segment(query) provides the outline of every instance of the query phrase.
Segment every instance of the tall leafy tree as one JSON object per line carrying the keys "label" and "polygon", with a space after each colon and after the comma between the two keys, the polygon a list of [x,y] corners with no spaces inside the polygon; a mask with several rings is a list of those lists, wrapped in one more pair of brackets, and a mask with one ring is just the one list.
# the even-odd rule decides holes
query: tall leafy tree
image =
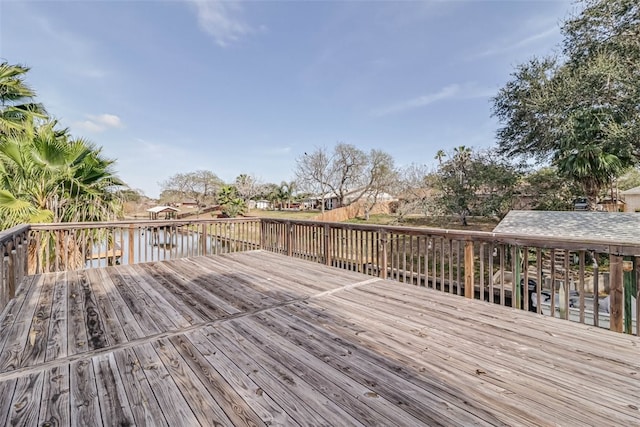
{"label": "tall leafy tree", "polygon": [[515,167],[493,152],[473,152],[469,147],[461,146],[456,148],[446,161],[442,163],[435,174],[434,187],[437,191],[433,202],[444,215],[457,215],[462,225],[467,226],[467,219],[469,215],[492,217],[500,219],[510,210],[513,204],[520,171]]}
{"label": "tall leafy tree", "polygon": [[580,13],[566,21],[562,27],[564,39],[561,55],[533,59],[517,67],[512,80],[505,85],[494,100],[494,113],[503,123],[497,134],[501,153],[550,163],[556,166],[559,174],[580,184],[592,207],[596,204],[599,193],[614,179],[630,166],[637,163],[640,150],[640,87],[637,83],[640,78],[640,6],[634,0],[586,0]]}
{"label": "tall leafy tree", "polygon": [[160,184],[162,189],[162,194],[172,202],[181,202],[185,199],[193,199],[197,204],[199,210],[201,205],[214,202],[218,192],[224,184],[224,183],[214,172],[203,170],[192,172],[175,174]]}
{"label": "tall leafy tree", "polygon": [[520,182],[518,191],[521,199],[525,205],[519,208],[530,208],[536,210],[549,210],[554,211],[569,210],[573,209],[573,204],[574,200],[582,195],[582,191],[571,181],[561,177],[555,167],[543,167],[538,169],[531,171],[524,176]]}
{"label": "tall leafy tree", "polygon": [[238,194],[236,187],[232,185],[225,185],[220,188],[218,196],[218,201],[222,208],[223,215],[233,218],[244,213],[246,208],[246,205],[244,201]]}

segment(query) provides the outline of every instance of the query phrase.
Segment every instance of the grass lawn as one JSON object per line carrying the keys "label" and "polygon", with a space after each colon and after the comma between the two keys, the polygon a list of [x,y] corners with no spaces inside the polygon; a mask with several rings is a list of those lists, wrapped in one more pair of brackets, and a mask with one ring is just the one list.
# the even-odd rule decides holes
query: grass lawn
{"label": "grass lawn", "polygon": [[[458,218],[448,217],[425,217],[421,215],[409,216],[400,223],[395,215],[380,214],[378,215],[371,215],[369,220],[365,222],[364,218],[355,218],[345,222],[352,223],[382,225],[395,225],[415,227],[426,227],[478,231],[492,231],[498,223],[494,220],[480,217],[468,217],[468,223],[469,225],[465,227],[461,225]],[[272,210],[252,210],[247,216],[283,219],[288,219],[311,220],[321,212],[318,211]]]}
{"label": "grass lawn", "polygon": [[494,220],[480,217],[471,217],[467,218],[468,226],[463,226],[460,222],[458,218],[446,217],[427,217],[420,215],[410,216],[399,222],[397,217],[393,215],[387,215],[382,214],[378,215],[371,215],[369,221],[365,221],[362,217],[346,221],[352,223],[387,225],[393,225],[415,227],[425,227],[449,229],[477,231],[493,231],[498,222]]}
{"label": "grass lawn", "polygon": [[319,211],[315,211],[283,210],[262,210],[254,209],[249,212],[244,216],[249,217],[262,217],[267,218],[286,219],[309,220],[319,215],[320,213]]}

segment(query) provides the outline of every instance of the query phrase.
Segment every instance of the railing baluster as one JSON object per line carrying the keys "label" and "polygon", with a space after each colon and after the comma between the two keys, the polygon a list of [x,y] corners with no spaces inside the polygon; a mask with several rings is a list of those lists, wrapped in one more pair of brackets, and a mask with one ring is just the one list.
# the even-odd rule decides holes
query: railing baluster
{"label": "railing baluster", "polygon": [[551,313],[551,317],[555,317],[555,311],[556,305],[555,301],[556,287],[556,270],[555,261],[556,255],[555,249],[551,249],[550,254],[551,252],[551,308],[550,306]]}
{"label": "railing baluster", "polygon": [[479,297],[481,301],[485,301],[485,292],[484,288],[485,282],[485,247],[486,243],[482,242],[479,248]]}
{"label": "railing baluster", "polygon": [[494,305],[495,301],[495,293],[493,287],[493,259],[495,255],[496,247],[494,243],[492,242],[489,248],[489,302]]}

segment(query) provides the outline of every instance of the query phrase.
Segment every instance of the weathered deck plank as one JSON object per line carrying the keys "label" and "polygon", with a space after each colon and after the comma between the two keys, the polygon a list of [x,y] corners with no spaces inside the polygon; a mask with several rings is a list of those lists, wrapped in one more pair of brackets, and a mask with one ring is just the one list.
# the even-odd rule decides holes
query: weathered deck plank
{"label": "weathered deck plank", "polygon": [[44,280],[44,276],[37,276],[34,282],[28,281],[29,289],[24,302],[20,307],[19,311],[11,315],[15,318],[15,322],[8,322],[7,328],[2,330],[2,335],[7,335],[4,337],[5,345],[0,354],[0,372],[6,372],[18,368],[23,357],[23,353],[27,347],[29,341],[31,324],[33,319]]}
{"label": "weathered deck plank", "polygon": [[448,295],[433,290],[376,279],[353,272],[260,251],[35,276],[26,280],[0,319],[0,424],[41,425],[340,425],[640,425],[637,397],[640,393],[640,339],[548,317]]}
{"label": "weathered deck plank", "polygon": [[60,367],[56,367],[46,371],[46,375],[44,381],[44,385],[40,407],[40,416],[38,422],[39,425],[62,426],[66,426],[70,424],[70,395],[69,397],[70,384],[69,367],[65,365]]}
{"label": "weathered deck plank", "polygon": [[232,388],[260,418],[265,424],[272,425],[298,425],[287,413],[284,409],[280,406],[251,378],[243,372],[241,368],[237,365],[238,361],[233,360],[227,356],[206,337],[202,330],[197,330],[186,334],[187,338],[194,344],[207,360],[225,380]]}

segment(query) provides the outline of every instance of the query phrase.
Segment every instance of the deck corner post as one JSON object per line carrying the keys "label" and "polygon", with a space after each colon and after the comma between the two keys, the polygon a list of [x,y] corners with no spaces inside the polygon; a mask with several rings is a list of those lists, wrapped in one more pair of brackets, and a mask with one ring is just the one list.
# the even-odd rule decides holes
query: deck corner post
{"label": "deck corner post", "polygon": [[135,263],[134,258],[135,245],[134,232],[134,224],[129,224],[128,233],[128,264],[131,265]]}
{"label": "deck corner post", "polygon": [[387,266],[388,262],[388,253],[387,248],[388,236],[386,230],[382,230],[380,233],[380,245],[382,249],[382,259],[380,263],[381,273],[381,279],[387,279],[388,275],[388,270]]}
{"label": "deck corner post", "polygon": [[475,287],[474,280],[474,242],[470,240],[465,241],[464,256],[464,272],[465,276],[464,287],[464,294],[466,298],[473,299]]}
{"label": "deck corner post", "polygon": [[332,262],[331,257],[330,234],[330,228],[329,224],[324,224],[324,252],[325,264],[329,266],[330,266]]}
{"label": "deck corner post", "polygon": [[610,330],[617,332],[623,332],[623,256],[610,254],[610,260]]}

